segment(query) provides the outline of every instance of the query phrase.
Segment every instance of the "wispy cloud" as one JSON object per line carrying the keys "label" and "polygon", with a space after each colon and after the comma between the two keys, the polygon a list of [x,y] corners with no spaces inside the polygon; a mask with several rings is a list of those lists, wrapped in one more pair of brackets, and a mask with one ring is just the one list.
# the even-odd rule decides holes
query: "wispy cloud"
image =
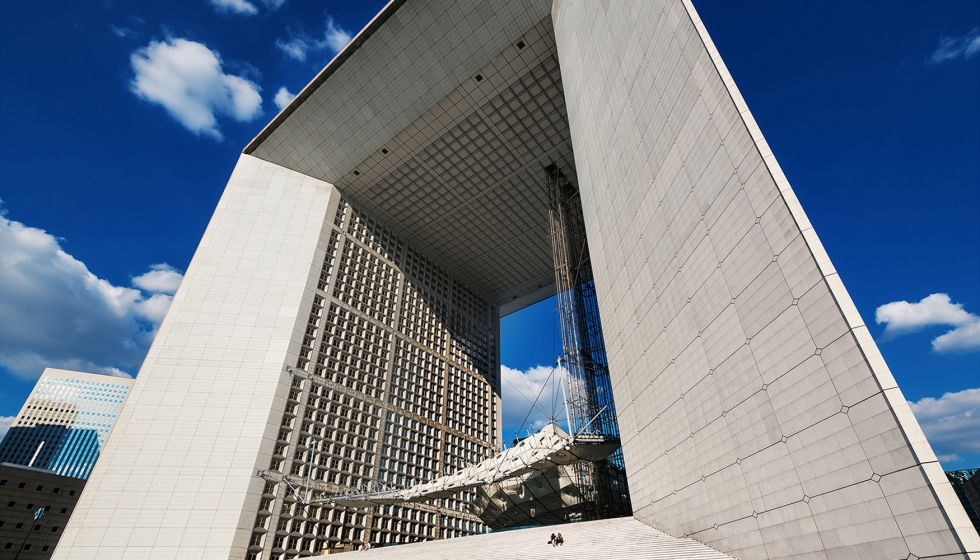
{"label": "wispy cloud", "polygon": [[0,440],[4,437],[8,431],[16,417],[14,416],[0,416]]}
{"label": "wispy cloud", "polygon": [[505,429],[504,438],[508,442],[514,433],[506,433],[506,430],[539,429],[547,424],[553,415],[564,422],[564,411],[560,381],[566,374],[563,368],[555,370],[549,366],[538,366],[522,371],[502,365],[501,369],[502,383],[502,425]]}
{"label": "wispy cloud", "polygon": [[241,122],[250,121],[262,114],[260,87],[243,77],[225,74],[219,54],[200,43],[178,38],[162,42],[154,41],[130,55],[135,76],[130,86],[133,93],[146,100],[162,106],[176,120],[191,132],[222,139],[215,115],[224,115]]}
{"label": "wispy cloud", "polygon": [[258,10],[256,6],[246,0],[208,0],[212,7],[218,11],[224,13],[229,13],[239,15],[249,16],[257,14]]}
{"label": "wispy cloud", "polygon": [[288,57],[301,62],[306,60],[309,53],[314,52],[326,51],[332,55],[337,53],[345,47],[353,37],[351,33],[338,25],[333,18],[328,16],[325,23],[325,28],[321,38],[314,38],[302,33],[295,34],[289,31],[289,39],[280,39],[276,41],[276,46]]}
{"label": "wispy cloud", "polygon": [[288,57],[298,61],[306,61],[307,52],[310,48],[310,42],[308,38],[300,35],[290,36],[288,40],[278,39],[274,45]]}
{"label": "wispy cloud", "polygon": [[980,454],[980,415],[980,388],[973,388],[954,393],[947,393],[938,399],[925,397],[917,402],[908,401],[910,406],[939,460],[945,462],[960,460],[962,454]]}
{"label": "wispy cloud", "polygon": [[120,38],[127,39],[136,37],[138,33],[132,29],[127,27],[122,27],[110,24],[110,29],[114,35]]}
{"label": "wispy cloud", "polygon": [[322,49],[326,48],[333,53],[337,53],[347,45],[352,38],[352,34],[338,26],[332,18],[328,17],[326,21],[326,28],[324,34],[323,39],[316,42],[317,48]]}
{"label": "wispy cloud", "polygon": [[938,352],[968,352],[980,350],[980,317],[964,310],[962,304],[954,304],[946,293],[934,293],[915,303],[900,301],[889,303],[878,307],[876,311],[876,323],[886,325],[882,339],[888,340],[902,335],[920,331],[930,326],[951,326],[956,328],[932,340],[933,349]]}
{"label": "wispy cloud", "polygon": [[182,280],[183,275],[170,265],[164,263],[151,265],[151,270],[141,275],[132,278],[133,285],[139,288],[150,292],[173,295],[178,288]]}
{"label": "wispy cloud", "polygon": [[281,111],[290,101],[295,98],[295,94],[291,93],[284,87],[280,87],[280,88],[275,95],[274,102]]}
{"label": "wispy cloud", "polygon": [[128,377],[142,361],[158,326],[170,305],[172,290],[180,283],[181,273],[164,264],[154,265],[150,271],[133,279],[134,288],[117,286],[92,274],[84,264],[63,251],[58,240],[47,232],[10,220],[0,213],[0,317],[0,365],[14,375],[24,379],[36,379],[46,367],[58,367]]}
{"label": "wispy cloud", "polygon": [[958,58],[968,59],[980,52],[980,27],[975,27],[963,36],[956,37],[952,37],[944,35],[940,36],[936,50],[926,59],[926,64],[936,65],[950,62]]}

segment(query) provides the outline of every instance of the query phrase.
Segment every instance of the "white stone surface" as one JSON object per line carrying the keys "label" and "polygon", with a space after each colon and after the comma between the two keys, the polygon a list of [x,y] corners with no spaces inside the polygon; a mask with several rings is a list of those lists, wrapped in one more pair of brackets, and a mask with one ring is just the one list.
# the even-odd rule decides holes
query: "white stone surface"
{"label": "white stone surface", "polygon": [[[730,556],[690,539],[672,537],[632,518],[622,518],[498,532],[461,538],[375,549],[361,553],[357,558],[365,560],[453,560],[477,558],[484,560],[547,560],[564,559],[589,560],[734,560]],[[557,547],[548,544],[551,534],[559,532],[563,535],[564,545]]]}
{"label": "white stone surface", "polygon": [[[692,6],[687,0],[555,1],[552,7],[561,83],[545,65],[553,48],[544,0],[441,2],[407,1],[326,80],[298,102],[287,119],[240,160],[54,558],[243,558],[263,483],[253,473],[267,466],[289,387],[283,366],[295,363],[316,280],[340,194],[324,179],[351,174],[366,161],[363,181],[374,183],[390,171],[382,156],[404,159],[455,129],[479,106],[511,87],[509,120],[533,121],[514,96],[520,73],[542,67],[548,88],[532,82],[520,86],[554,106],[548,125],[561,132],[567,114],[583,202],[636,519],[678,537],[688,536],[741,558],[852,558],[961,557],[980,551],[980,543],[877,348]],[[446,213],[441,195],[428,202],[407,186],[371,194],[420,198],[403,220],[428,221],[471,219],[490,230],[506,222],[509,242],[547,234],[527,218],[532,210],[493,190],[461,214]],[[532,250],[470,256],[472,235],[454,235],[451,253],[461,269],[480,261],[526,274],[525,286],[491,295],[515,301],[548,288],[519,260]],[[462,192],[486,184],[466,178],[476,164],[448,154],[443,186]],[[543,158],[540,140],[528,131],[514,142]],[[609,548],[592,542],[575,557],[604,557]],[[458,545],[437,542],[423,555],[432,559]],[[496,147],[480,166],[520,151]],[[480,83],[475,74],[506,61]],[[525,172],[513,184],[535,184]],[[449,141],[442,150],[463,150]],[[398,218],[384,223],[401,230]]]}
{"label": "white stone surface", "polygon": [[557,0],[553,15],[566,101],[618,411],[635,517],[673,535],[693,537],[741,558],[897,558],[953,555],[980,551],[980,543],[858,313],[689,0],[578,2]]}
{"label": "white stone surface", "polygon": [[236,167],[146,359],[104,451],[93,472],[55,552],[55,559],[171,558],[176,559],[243,558],[264,482],[254,476],[257,469],[267,468],[290,381],[283,366],[295,363],[306,317],[298,316],[300,309],[310,309],[318,264],[323,260],[325,240],[340,194],[330,185],[244,154]]}

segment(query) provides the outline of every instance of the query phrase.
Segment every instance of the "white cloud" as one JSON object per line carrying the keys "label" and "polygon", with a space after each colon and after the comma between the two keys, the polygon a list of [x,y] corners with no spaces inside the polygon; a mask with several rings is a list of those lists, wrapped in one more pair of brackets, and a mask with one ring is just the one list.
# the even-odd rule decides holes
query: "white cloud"
{"label": "white cloud", "polygon": [[13,422],[16,418],[15,416],[0,416],[0,441],[5,436],[11,426]]}
{"label": "white cloud", "polygon": [[970,31],[961,37],[952,37],[941,35],[936,49],[927,60],[927,64],[940,64],[950,62],[955,59],[961,57],[965,59],[969,59],[980,51],[980,27],[975,27]]}
{"label": "white cloud", "polygon": [[[36,379],[46,366],[128,377],[141,363],[158,326],[170,304],[172,296],[162,293],[145,294],[138,289],[116,286],[92,274],[84,264],[63,251],[55,237],[40,229],[29,227],[0,215],[0,318],[0,366],[22,379]],[[164,265],[157,265],[150,272],[136,278],[157,279],[149,284],[159,291],[173,286],[172,276],[169,284],[152,273],[162,271]]]}
{"label": "white cloud", "polygon": [[352,34],[337,26],[333,18],[328,17],[326,21],[326,27],[323,40],[317,42],[318,48],[326,48],[335,53],[343,49],[352,39]]}
{"label": "white cloud", "polygon": [[278,38],[275,45],[287,56],[301,62],[305,61],[307,53],[310,47],[308,39],[303,36],[293,36],[287,41]]}
{"label": "white cloud", "polygon": [[886,304],[876,308],[876,320],[877,324],[886,323],[885,336],[892,337],[919,331],[928,326],[937,325],[946,325],[959,326],[972,322],[974,317],[963,309],[961,304],[953,304],[947,294],[937,293],[927,296],[917,303],[910,303],[906,301],[899,301]]}
{"label": "white cloud", "polygon": [[286,56],[301,62],[306,60],[308,54],[312,51],[327,51],[332,55],[337,53],[345,47],[351,40],[353,35],[336,24],[332,17],[327,16],[324,33],[322,39],[313,39],[304,34],[291,34],[288,40],[278,39],[275,44]]}
{"label": "white cloud", "polygon": [[289,92],[285,87],[281,87],[277,92],[274,98],[274,102],[281,111],[295,96],[295,94]]}
{"label": "white cloud", "polygon": [[[559,380],[566,375],[564,368],[559,368],[552,376],[553,369],[549,366],[537,366],[524,371],[511,368],[504,365],[501,367],[502,385],[502,427],[511,430],[532,428],[532,430],[539,429],[550,421],[552,414],[559,419],[559,424],[564,426],[565,422],[564,408]],[[503,433],[504,441],[509,441],[513,437],[513,433]],[[537,397],[537,403],[532,409],[532,404]],[[525,435],[523,431],[518,436]]]}
{"label": "white cloud", "polygon": [[152,41],[149,45],[134,52],[130,58],[135,75],[130,89],[141,98],[164,107],[171,116],[195,134],[205,134],[218,139],[222,137],[217,125],[216,114],[224,115],[241,122],[252,120],[261,114],[260,88],[254,83],[242,77],[223,73],[220,56],[202,44],[184,39],[170,39],[165,42]]}
{"label": "white cloud", "polygon": [[217,11],[222,12],[248,16],[257,14],[258,10],[256,6],[246,0],[209,0],[209,2]]}
{"label": "white cloud", "polygon": [[961,454],[980,454],[980,388],[973,388],[954,393],[947,393],[938,399],[925,397],[917,402],[908,401],[912,410],[939,459],[947,462],[959,460]]}
{"label": "white cloud", "polygon": [[285,2],[285,0],[263,0],[263,3],[269,11],[273,11],[281,7]]}
{"label": "white cloud", "polygon": [[962,304],[952,304],[949,295],[942,293],[928,295],[916,304],[903,301],[892,302],[878,307],[876,311],[876,322],[880,324],[885,323],[886,327],[883,336],[884,340],[919,331],[929,326],[943,325],[957,327],[934,339],[932,345],[936,352],[973,351],[980,350],[980,317],[964,310]]}
{"label": "white cloud", "polygon": [[933,349],[938,352],[965,352],[980,351],[980,320],[975,320],[974,322],[961,326],[938,337],[932,341]]}
{"label": "white cloud", "polygon": [[139,276],[132,278],[133,285],[148,292],[173,295],[178,288],[182,280],[183,275],[171,266],[165,263],[151,265],[151,270]]}

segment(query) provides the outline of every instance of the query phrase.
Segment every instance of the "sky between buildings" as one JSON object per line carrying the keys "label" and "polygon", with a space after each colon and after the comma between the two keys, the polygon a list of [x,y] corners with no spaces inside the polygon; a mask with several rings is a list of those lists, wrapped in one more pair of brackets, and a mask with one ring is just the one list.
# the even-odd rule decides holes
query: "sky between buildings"
{"label": "sky between buildings", "polygon": [[[244,145],[383,7],[383,1],[193,0],[167,2],[35,0],[0,4],[0,322],[0,432],[4,432],[45,366],[134,376]],[[934,2],[738,2],[695,0],[695,5],[923,427],[946,468],[980,467],[980,251],[980,12],[974,0]],[[502,320],[506,441],[520,428],[547,420],[556,398],[546,390],[545,405],[527,415],[528,401],[549,376],[560,345],[553,314],[553,299]]]}

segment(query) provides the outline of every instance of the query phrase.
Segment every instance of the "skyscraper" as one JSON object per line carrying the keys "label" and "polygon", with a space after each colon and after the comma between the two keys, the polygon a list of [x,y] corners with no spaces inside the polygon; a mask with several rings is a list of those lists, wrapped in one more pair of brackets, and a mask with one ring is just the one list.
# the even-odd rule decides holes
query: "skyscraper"
{"label": "skyscraper", "polygon": [[980,552],[978,538],[873,340],[689,0],[570,2],[559,0],[392,0],[244,150],[135,383],[131,396],[55,553],[55,558],[293,558],[331,542],[435,536],[436,518],[448,537],[468,521],[465,515],[407,505],[396,511],[347,511],[304,503],[319,483],[350,489],[381,481],[405,484],[474,459],[499,443],[497,318],[555,294],[555,265],[548,236],[548,169],[554,169],[578,190],[634,518],[673,535],[691,537],[743,559],[815,556],[876,558],[950,557]]}
{"label": "skyscraper", "polygon": [[88,478],[132,386],[133,379],[46,368],[0,445],[0,461],[49,470],[61,475],[84,479]]}

